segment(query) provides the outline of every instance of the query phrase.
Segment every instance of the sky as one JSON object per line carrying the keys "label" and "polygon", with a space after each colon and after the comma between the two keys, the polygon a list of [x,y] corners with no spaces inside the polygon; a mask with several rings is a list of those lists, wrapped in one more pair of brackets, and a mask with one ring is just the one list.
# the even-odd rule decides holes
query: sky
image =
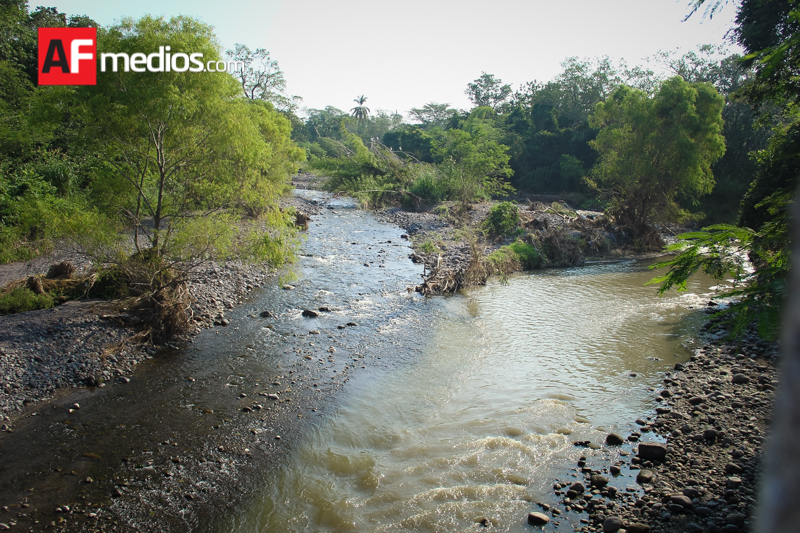
{"label": "sky", "polygon": [[241,42],[252,49],[267,48],[284,73],[289,94],[302,96],[304,107],[321,109],[328,105],[347,111],[356,105],[353,100],[363,93],[367,98],[366,105],[374,112],[379,109],[404,114],[429,102],[446,103],[458,108],[472,107],[464,92],[468,84],[486,71],[515,88],[528,81],[549,81],[561,71],[561,63],[566,57],[623,59],[630,65],[645,65],[645,58],[661,50],[692,50],[702,44],[725,44],[725,35],[733,25],[735,5],[729,4],[710,19],[697,12],[688,22],[681,22],[689,11],[688,0],[438,0],[148,0],[125,1],[91,0],[36,0],[67,14],[86,14],[102,25],[110,25],[124,16],[140,17],[145,14],[162,16],[189,15],[215,27],[218,40],[226,50]]}

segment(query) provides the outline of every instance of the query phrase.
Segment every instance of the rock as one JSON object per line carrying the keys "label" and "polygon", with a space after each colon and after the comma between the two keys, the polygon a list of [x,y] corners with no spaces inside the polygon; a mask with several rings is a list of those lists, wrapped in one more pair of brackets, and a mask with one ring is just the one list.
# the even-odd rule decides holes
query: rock
{"label": "rock", "polygon": [[578,493],[581,494],[585,492],[585,486],[580,482],[576,482],[572,484],[571,484],[569,488],[571,490],[573,490]]}
{"label": "rock", "polygon": [[615,476],[619,475],[621,471],[620,467],[616,465],[612,465],[609,469],[610,473]]}
{"label": "rock", "polygon": [[590,482],[592,487],[603,488],[608,484],[609,480],[605,476],[599,475],[592,475],[590,478]]}
{"label": "rock", "polygon": [[654,472],[650,470],[640,470],[636,478],[637,482],[643,484],[647,483],[651,483],[654,477]]}
{"label": "rock", "polygon": [[309,318],[315,318],[319,316],[319,312],[307,309],[306,309],[302,311],[302,316]]}
{"label": "rock", "polygon": [[275,316],[270,312],[271,311],[266,310],[260,313],[260,316],[264,318],[271,318]]}
{"label": "rock", "polygon": [[534,512],[529,513],[527,518],[528,524],[533,525],[545,525],[550,522],[550,518],[542,513]]}
{"label": "rock", "polygon": [[699,490],[689,487],[687,487],[682,490],[683,495],[684,495],[690,499],[699,498],[702,494]]}
{"label": "rock", "polygon": [[701,397],[697,396],[693,397],[688,400],[689,403],[694,406],[699,404],[704,403],[705,399]]}
{"label": "rock", "polygon": [[670,496],[670,502],[677,504],[683,507],[688,509],[693,507],[693,503],[691,499],[681,493],[680,495],[674,495]]}
{"label": "rock", "polygon": [[739,373],[732,376],[732,383],[735,384],[746,384],[750,382],[750,378],[743,374]]}
{"label": "rock", "polygon": [[731,513],[726,516],[726,524],[733,524],[738,526],[742,526],[745,520],[745,516],[740,513]]}
{"label": "rock", "polygon": [[725,467],[725,473],[730,475],[731,474],[739,474],[742,472],[742,468],[740,466],[733,463],[728,463]]}
{"label": "rock", "polygon": [[646,524],[640,523],[630,523],[626,529],[626,533],[650,533],[650,526]]}
{"label": "rock", "polygon": [[726,481],[726,487],[727,489],[731,489],[733,490],[738,488],[742,485],[742,481],[741,478],[737,477],[729,477]]}
{"label": "rock", "polygon": [[294,286],[287,284],[286,284],[282,286],[283,291],[284,290],[294,290],[295,288]]}
{"label": "rock", "polygon": [[623,444],[624,440],[619,434],[611,433],[607,435],[605,440],[606,444],[610,445],[615,446]]}
{"label": "rock", "polygon": [[704,528],[692,522],[688,522],[684,527],[685,531],[688,533],[702,533],[704,532]]}
{"label": "rock", "polygon": [[667,453],[667,447],[665,444],[652,442],[641,442],[638,447],[638,457],[644,460],[652,460],[663,461]]}
{"label": "rock", "polygon": [[706,440],[715,440],[718,432],[714,429],[710,428],[703,431],[703,438]]}
{"label": "rock", "polygon": [[614,516],[615,517],[610,517],[605,520],[602,525],[603,531],[605,533],[614,533],[620,529],[621,529],[624,523],[622,519],[618,517]]}

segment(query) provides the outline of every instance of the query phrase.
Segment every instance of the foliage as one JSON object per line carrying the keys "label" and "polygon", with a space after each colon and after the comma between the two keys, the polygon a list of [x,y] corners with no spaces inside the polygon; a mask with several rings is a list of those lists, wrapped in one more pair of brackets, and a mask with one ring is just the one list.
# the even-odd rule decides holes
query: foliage
{"label": "foliage", "polygon": [[[785,232],[786,224],[771,223],[758,232],[745,228],[729,225],[714,225],[702,230],[679,235],[680,242],[668,247],[668,251],[679,252],[675,258],[652,265],[650,269],[669,267],[668,273],[649,281],[660,284],[659,295],[674,287],[683,292],[689,277],[700,270],[718,280],[732,281],[732,285],[719,294],[718,298],[729,298],[733,300],[730,306],[716,315],[723,318],[719,325],[730,326],[729,337],[740,337],[751,322],[756,322],[761,337],[775,339],[780,325],[779,314],[786,296],[786,276],[789,266],[789,252],[783,244],[788,237]],[[773,208],[786,213],[786,198]]]}
{"label": "foliage", "polygon": [[732,147],[711,167],[717,184],[711,192],[701,198],[698,208],[705,213],[707,222],[735,223],[741,201],[758,169],[758,163],[752,154],[765,148],[772,134],[770,125],[758,120],[751,104],[736,94],[754,77],[752,69],[744,65],[739,54],[729,54],[721,47],[704,45],[681,56],[667,52],[660,52],[656,59],[668,69],[690,83],[707,82],[715,86],[725,98],[725,104],[722,111],[723,131],[727,146]]}
{"label": "foliage", "polygon": [[357,103],[357,106],[351,109],[351,115],[360,121],[367,119],[370,113],[370,109],[364,105],[367,98],[363,95],[362,95],[353,100]]}
{"label": "foliage", "polygon": [[[288,177],[303,154],[290,140],[290,123],[267,102],[238,98],[240,88],[232,77],[224,73],[195,74],[175,71],[154,73],[109,73],[98,77],[97,86],[80,87],[74,94],[86,119],[85,141],[92,144],[106,168],[94,178],[93,188],[104,203],[113,204],[134,228],[136,250],[142,252],[142,241],[157,255],[190,262],[213,257],[245,256],[263,249],[254,239],[290,240],[288,223],[277,208],[277,198],[288,190]],[[129,19],[99,34],[100,47],[130,53],[148,51],[169,43],[174,51],[189,50],[203,53],[206,59],[219,58],[211,28],[184,16],[168,20],[146,17],[136,21]],[[262,218],[267,229],[259,234],[224,231],[202,238],[196,232],[232,224],[231,214],[243,212]]]}
{"label": "foliage", "polygon": [[491,207],[486,218],[482,223],[482,227],[488,234],[499,236],[505,236],[511,234],[514,230],[518,228],[520,221],[519,212],[517,206],[511,202],[501,202]]}
{"label": "foliage", "polygon": [[724,140],[721,135],[723,98],[710,84],[689,84],[679,77],[673,77],[663,83],[652,98],[642,91],[623,86],[619,88],[604,102],[599,104],[591,120],[592,125],[600,129],[596,139],[590,143],[600,154],[600,159],[592,171],[590,183],[611,201],[610,212],[622,226],[630,228],[634,236],[651,246],[659,242],[654,224],[688,218],[689,213],[677,204],[678,194],[691,200],[710,191],[714,184],[711,164],[724,154]]}
{"label": "foliage", "polygon": [[0,315],[10,314],[34,310],[50,308],[54,306],[54,300],[50,295],[46,294],[38,295],[31,290],[25,287],[17,287],[10,291],[0,294]]}
{"label": "foliage", "polygon": [[493,252],[487,257],[487,261],[491,267],[495,272],[503,274],[521,268],[527,270],[537,269],[542,267],[544,263],[544,259],[537,249],[533,245],[526,243],[521,240],[517,240],[510,244],[501,247]]}
{"label": "foliage", "polygon": [[511,96],[512,90],[510,85],[506,84],[502,84],[502,80],[495,78],[494,75],[482,71],[481,76],[468,85],[465,93],[476,107],[486,106],[496,110]]}
{"label": "foliage", "polygon": [[272,103],[278,110],[294,113],[302,99],[298,96],[287,96],[286,91],[286,82],[283,73],[280,69],[277,61],[270,58],[270,53],[266,49],[260,48],[252,51],[245,45],[236,43],[233,50],[225,51],[228,58],[241,62],[242,66],[234,75],[239,82],[246,97],[252,100],[260,100]]}
{"label": "foliage", "polygon": [[449,104],[440,104],[432,102],[423,106],[423,108],[412,108],[410,112],[411,118],[419,122],[422,129],[428,129],[436,127],[441,128],[445,128],[454,118],[458,116],[458,111],[450,107]]}

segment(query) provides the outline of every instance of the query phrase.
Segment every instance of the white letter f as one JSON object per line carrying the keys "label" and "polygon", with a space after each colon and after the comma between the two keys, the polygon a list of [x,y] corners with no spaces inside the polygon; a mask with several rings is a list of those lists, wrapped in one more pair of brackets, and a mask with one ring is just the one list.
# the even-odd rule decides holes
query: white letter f
{"label": "white letter f", "polygon": [[90,46],[94,44],[92,39],[75,39],[71,41],[70,49],[71,47],[70,72],[74,74],[79,73],[79,61],[82,60],[94,59],[93,53],[80,53],[78,49],[82,46]]}

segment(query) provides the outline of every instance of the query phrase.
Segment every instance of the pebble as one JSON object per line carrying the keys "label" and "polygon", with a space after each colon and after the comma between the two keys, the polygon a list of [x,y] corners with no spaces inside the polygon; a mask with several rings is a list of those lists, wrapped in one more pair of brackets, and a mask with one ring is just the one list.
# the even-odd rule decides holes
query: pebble
{"label": "pebble", "polygon": [[546,515],[542,513],[536,512],[530,512],[527,518],[528,524],[537,526],[538,525],[545,525],[550,522],[550,518]]}

